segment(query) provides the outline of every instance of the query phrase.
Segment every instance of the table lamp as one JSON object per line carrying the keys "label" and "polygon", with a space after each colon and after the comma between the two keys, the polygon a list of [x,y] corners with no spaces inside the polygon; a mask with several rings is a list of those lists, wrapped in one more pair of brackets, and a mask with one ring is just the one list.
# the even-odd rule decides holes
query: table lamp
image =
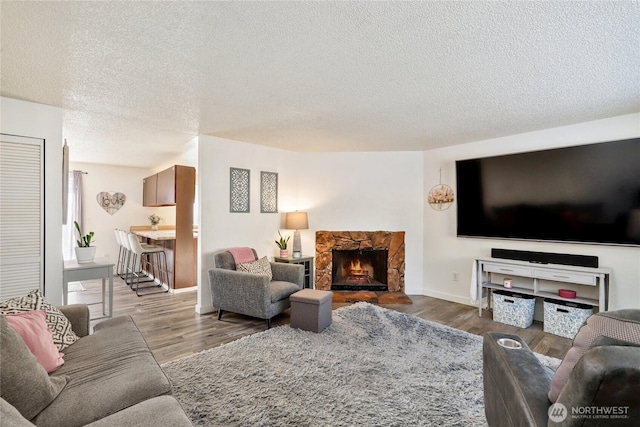
{"label": "table lamp", "polygon": [[285,228],[295,230],[294,235],[292,257],[295,258],[300,258],[302,254],[301,247],[301,241],[300,234],[299,230],[304,229],[308,229],[308,218],[306,212],[290,212],[286,214],[285,223]]}

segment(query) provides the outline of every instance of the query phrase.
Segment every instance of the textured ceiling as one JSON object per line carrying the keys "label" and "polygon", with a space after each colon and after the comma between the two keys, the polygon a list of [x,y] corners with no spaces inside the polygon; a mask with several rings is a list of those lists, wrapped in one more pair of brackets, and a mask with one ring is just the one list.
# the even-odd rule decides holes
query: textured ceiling
{"label": "textured ceiling", "polygon": [[64,108],[64,134],[72,148],[72,160],[154,167],[179,154],[194,135],[205,134],[297,151],[353,151],[422,150],[609,117],[640,111],[640,3],[636,1],[464,2],[19,2],[1,1],[1,95]]}

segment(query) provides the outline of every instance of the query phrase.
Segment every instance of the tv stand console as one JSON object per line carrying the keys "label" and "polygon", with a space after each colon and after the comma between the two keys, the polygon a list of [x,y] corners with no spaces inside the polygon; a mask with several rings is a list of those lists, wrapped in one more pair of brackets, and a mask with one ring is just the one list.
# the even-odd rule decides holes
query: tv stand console
{"label": "tv stand console", "polygon": [[[594,306],[600,311],[608,310],[609,286],[611,272],[610,268],[594,268],[549,264],[542,264],[511,260],[491,258],[485,259],[476,259],[477,276],[476,281],[479,316],[482,316],[482,302],[483,292],[486,291],[487,301],[487,309],[490,309],[491,299],[492,290],[507,290],[522,294]],[[577,294],[576,298],[563,298],[558,295],[557,290],[568,287],[574,289]],[[495,276],[513,278],[513,288],[505,288],[502,283],[494,283]]]}

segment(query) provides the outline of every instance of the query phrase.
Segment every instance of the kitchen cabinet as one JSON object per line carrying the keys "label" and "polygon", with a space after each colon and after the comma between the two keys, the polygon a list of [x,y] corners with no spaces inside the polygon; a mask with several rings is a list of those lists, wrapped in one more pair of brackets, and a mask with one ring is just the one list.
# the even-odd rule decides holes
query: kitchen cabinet
{"label": "kitchen cabinet", "polygon": [[180,167],[182,166],[175,166],[158,173],[157,176],[156,202],[158,206],[166,206],[175,205],[176,201],[176,168]]}
{"label": "kitchen cabinet", "polygon": [[143,206],[151,207],[168,206],[175,206],[180,195],[184,195],[183,192],[195,194],[195,168],[186,166],[176,165],[144,179],[143,180]]}
{"label": "kitchen cabinet", "polygon": [[156,174],[143,179],[143,206],[156,206],[157,192],[157,174]]}
{"label": "kitchen cabinet", "polygon": [[[175,230],[175,235],[169,240],[161,239],[172,267],[171,273],[173,281],[170,286],[175,289],[197,286],[197,241],[194,237],[193,228],[193,213],[195,198],[195,187],[196,171],[194,167],[176,165],[143,180],[143,205],[155,207],[160,206],[175,206],[175,226],[170,227]],[[132,232],[141,230],[136,226],[130,228]],[[155,238],[153,244],[158,244]]]}

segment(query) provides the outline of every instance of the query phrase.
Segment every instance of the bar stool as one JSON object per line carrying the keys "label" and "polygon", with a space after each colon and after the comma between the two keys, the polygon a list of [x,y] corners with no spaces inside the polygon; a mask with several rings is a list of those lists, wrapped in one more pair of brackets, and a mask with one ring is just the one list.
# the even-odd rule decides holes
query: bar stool
{"label": "bar stool", "polygon": [[118,233],[123,252],[121,273],[120,277],[125,281],[125,283],[131,287],[131,284],[129,280],[129,272],[134,270],[132,269],[136,267],[131,265],[132,258],[132,253],[131,251],[128,237],[129,233],[123,230],[118,230]]}
{"label": "bar stool", "polygon": [[[137,235],[130,233],[128,235],[129,247],[133,256],[132,265],[137,266],[139,259],[140,263],[140,271],[136,271],[136,267],[131,268],[132,277],[130,285],[133,290],[134,278],[135,280],[135,291],[137,296],[141,296],[156,293],[164,293],[168,291],[170,285],[167,267],[166,253],[164,249],[156,246],[147,246],[143,247],[139,240]],[[154,282],[158,281],[158,284],[149,286],[139,287],[140,282],[140,277],[143,273],[152,280],[145,280],[141,282]],[[138,290],[147,288],[159,288],[164,290],[156,292],[145,292],[141,295]],[[153,270],[153,274],[150,274],[150,265]],[[166,281],[163,282],[162,276],[164,274]],[[167,289],[162,288],[166,282]]]}
{"label": "bar stool", "polygon": [[[122,250],[123,254],[122,261],[121,277],[129,287],[133,290],[133,281],[138,270],[138,260],[131,247],[128,235],[133,234],[123,230],[118,230],[119,239],[122,246]],[[140,243],[143,249],[154,248],[156,247],[145,243]],[[154,280],[149,279],[143,282],[150,282]]]}
{"label": "bar stool", "polygon": [[119,251],[118,258],[116,265],[116,274],[122,279],[124,279],[123,274],[123,269],[124,259],[126,255],[126,250],[121,242],[120,233],[121,230],[117,229],[114,229],[115,239],[119,247]]}

